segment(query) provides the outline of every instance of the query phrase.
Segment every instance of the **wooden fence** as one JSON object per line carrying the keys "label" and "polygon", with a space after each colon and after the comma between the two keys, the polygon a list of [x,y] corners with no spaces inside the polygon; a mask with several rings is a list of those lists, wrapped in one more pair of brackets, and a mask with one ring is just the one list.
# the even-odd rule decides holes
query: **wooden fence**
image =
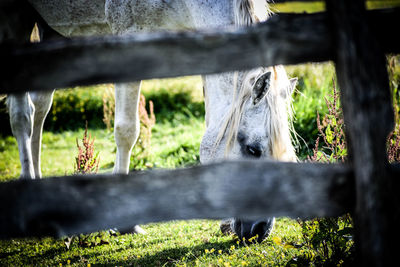
{"label": "wooden fence", "polygon": [[386,69],[385,53],[398,53],[400,45],[395,30],[400,13],[399,9],[365,11],[363,0],[326,0],[326,12],[308,15],[283,14],[272,18],[267,22],[247,28],[176,33],[156,33],[142,34],[132,37],[107,37],[52,40],[36,44],[26,44],[22,38],[37,19],[36,11],[23,1],[5,0],[0,3],[0,55],[4,68],[0,74],[0,93],[20,92],[27,89],[41,90],[78,85],[108,82],[124,82],[141,79],[196,74],[204,74],[278,64],[291,64],[331,60],[335,62],[342,97],[350,159],[349,164],[334,164],[285,163],[253,161],[227,162],[191,168],[165,171],[156,170],[117,176],[108,175],[63,177],[38,180],[20,180],[0,184],[0,238],[53,235],[60,236],[116,227],[123,230],[134,224],[174,219],[206,218],[276,216],[286,216],[306,218],[325,216],[337,216],[349,211],[353,214],[356,228],[357,260],[365,266],[387,266],[396,261],[397,243],[400,236],[399,165],[388,165],[385,145],[386,137],[393,127],[393,113]]}

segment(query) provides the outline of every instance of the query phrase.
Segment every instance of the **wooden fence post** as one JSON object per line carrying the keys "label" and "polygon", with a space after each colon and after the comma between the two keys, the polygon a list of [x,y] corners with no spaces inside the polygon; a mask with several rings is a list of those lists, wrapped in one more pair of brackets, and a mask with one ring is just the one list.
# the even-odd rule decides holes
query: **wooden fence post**
{"label": "wooden fence post", "polygon": [[330,18],[335,50],[335,59],[337,75],[342,97],[347,138],[349,142],[349,149],[350,163],[354,169],[356,184],[356,209],[354,216],[356,232],[355,238],[357,253],[357,259],[359,266],[388,266],[396,261],[395,255],[399,220],[398,197],[392,192],[394,180],[390,179],[386,150],[386,139],[389,133],[393,128],[393,112],[386,68],[385,56],[378,44],[372,37],[366,18],[365,5],[364,0],[326,0],[327,8]]}

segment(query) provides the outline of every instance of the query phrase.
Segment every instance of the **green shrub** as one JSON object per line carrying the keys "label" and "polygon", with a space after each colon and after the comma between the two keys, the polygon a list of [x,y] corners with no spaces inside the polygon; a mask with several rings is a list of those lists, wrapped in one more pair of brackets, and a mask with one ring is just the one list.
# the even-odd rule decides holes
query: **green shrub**
{"label": "green shrub", "polygon": [[4,137],[12,135],[10,124],[10,121],[8,111],[6,104],[6,100],[5,96],[3,99],[0,95],[0,123],[2,126],[0,132],[0,137]]}
{"label": "green shrub", "polygon": [[[157,123],[152,129],[152,140],[154,140],[154,144],[148,152],[139,157],[131,156],[131,166],[134,166],[136,170],[141,170],[149,168],[174,168],[198,164],[199,162],[199,149],[202,135],[204,131],[204,119],[192,117],[188,118],[185,116],[177,116],[169,122]],[[134,148],[133,154],[134,156],[138,148]]]}
{"label": "green shrub", "polygon": [[329,94],[330,90],[332,87],[332,80],[335,76],[335,72],[333,64],[329,63],[330,64],[309,64],[294,66],[290,66],[286,67],[289,77],[298,77],[298,84],[293,95],[293,106],[295,114],[294,127],[301,143],[297,148],[297,154],[300,159],[306,159],[308,154],[310,155],[316,139],[318,135],[318,128],[316,127],[317,115],[318,110],[320,114],[324,114],[328,112],[324,97]]}
{"label": "green shrub", "polygon": [[103,107],[102,98],[103,92],[107,89],[107,85],[101,85],[103,86],[83,87],[79,87],[71,89],[57,90],[54,95],[53,104],[44,125],[44,129],[49,131],[58,132],[68,130],[76,130],[85,126],[85,121],[88,121],[88,127],[92,129],[95,128],[104,128],[103,117]]}
{"label": "green shrub", "polygon": [[204,103],[200,102],[195,102],[188,93],[183,91],[171,93],[168,89],[161,88],[160,90],[147,93],[144,93],[147,99],[151,100],[154,104],[154,113],[156,114],[157,120],[161,122],[166,121],[170,121],[174,119],[178,114],[182,114],[188,117],[192,116],[199,117],[204,117],[205,112]]}
{"label": "green shrub", "polygon": [[301,254],[287,263],[287,266],[291,266],[291,264],[298,266],[353,266],[355,250],[353,238],[353,223],[349,214],[338,218],[319,218],[307,221],[297,220],[300,225],[304,242],[301,250]]}

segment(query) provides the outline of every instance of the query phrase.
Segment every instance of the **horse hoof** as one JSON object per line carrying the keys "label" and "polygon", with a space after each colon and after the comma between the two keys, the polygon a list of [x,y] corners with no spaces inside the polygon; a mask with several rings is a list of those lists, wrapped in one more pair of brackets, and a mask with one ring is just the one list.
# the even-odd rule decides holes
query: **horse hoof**
{"label": "horse hoof", "polygon": [[272,231],[275,222],[275,218],[269,218],[265,220],[253,221],[244,221],[240,219],[234,219],[231,227],[234,232],[238,237],[241,242],[245,242],[246,240],[255,239],[256,242],[260,243],[269,236]]}
{"label": "horse hoof", "polygon": [[234,221],[235,220],[231,218],[229,219],[225,219],[220,222],[220,229],[223,234],[226,235],[234,234],[234,231],[232,229],[232,224]]}
{"label": "horse hoof", "polygon": [[126,229],[119,229],[119,233],[123,235],[128,234],[142,234],[144,235],[148,233],[138,225],[136,225],[132,228]]}
{"label": "horse hoof", "polygon": [[135,225],[133,231],[133,233],[139,234],[143,234],[144,235],[148,233],[138,225]]}

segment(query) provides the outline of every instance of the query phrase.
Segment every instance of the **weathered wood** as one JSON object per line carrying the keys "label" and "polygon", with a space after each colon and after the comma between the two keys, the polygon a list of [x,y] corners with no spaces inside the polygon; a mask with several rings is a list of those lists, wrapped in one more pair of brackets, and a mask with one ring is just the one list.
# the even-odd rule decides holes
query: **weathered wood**
{"label": "weathered wood", "polygon": [[21,180],[0,184],[0,238],[9,238],[31,236],[61,236],[116,227],[121,230],[128,229],[136,224],[176,219],[209,218],[224,218],[239,215],[243,218],[264,218],[270,216],[287,216],[307,218],[326,216],[336,216],[352,210],[354,193],[351,170],[343,165],[303,164],[253,161],[227,162],[206,166],[202,166],[186,169],[150,171],[123,176],[106,175],[54,178],[38,180]]}
{"label": "weathered wood", "polygon": [[298,63],[311,60],[322,61],[329,59],[329,36],[324,31],[323,15],[312,15],[313,19],[309,20],[310,15],[298,15],[296,16],[282,16],[273,18],[266,25],[239,29],[228,28],[224,32],[219,29],[198,32],[162,33],[139,34],[131,37],[103,37],[56,41],[24,46],[10,50],[6,48],[2,48],[2,61],[7,67],[6,71],[1,73],[0,86],[2,92],[24,90],[50,89],[78,85],[109,82],[125,82],[135,80],[195,74],[202,74],[250,68],[258,66],[285,63]]}
{"label": "weathered wood", "polygon": [[[333,22],[332,29],[335,38],[336,56],[335,60],[338,79],[341,90],[347,138],[349,145],[350,158],[354,168],[356,184],[356,202],[355,225],[357,230],[356,238],[359,266],[389,266],[396,261],[397,246],[393,246],[397,240],[399,232],[399,198],[387,168],[387,160],[385,140],[388,134],[393,128],[393,114],[384,54],[382,49],[376,41],[369,27],[363,0],[327,0],[327,9]],[[390,23],[383,28],[391,28]]]}
{"label": "weathered wood", "polygon": [[[108,37],[53,41],[19,47],[0,47],[2,62],[7,68],[0,73],[0,93],[29,90],[39,90],[108,82],[125,82],[135,80],[197,74],[205,74],[279,64],[293,64],[311,61],[325,61],[332,58],[331,49],[332,43],[325,14],[301,15],[282,15],[274,17],[264,24],[248,28],[179,33],[160,33],[142,34],[131,37]],[[397,19],[400,13],[398,9],[384,12],[371,13],[380,18],[375,24],[378,30],[388,19]],[[398,41],[390,35],[380,35],[378,31],[376,38],[393,49],[399,49]]]}

